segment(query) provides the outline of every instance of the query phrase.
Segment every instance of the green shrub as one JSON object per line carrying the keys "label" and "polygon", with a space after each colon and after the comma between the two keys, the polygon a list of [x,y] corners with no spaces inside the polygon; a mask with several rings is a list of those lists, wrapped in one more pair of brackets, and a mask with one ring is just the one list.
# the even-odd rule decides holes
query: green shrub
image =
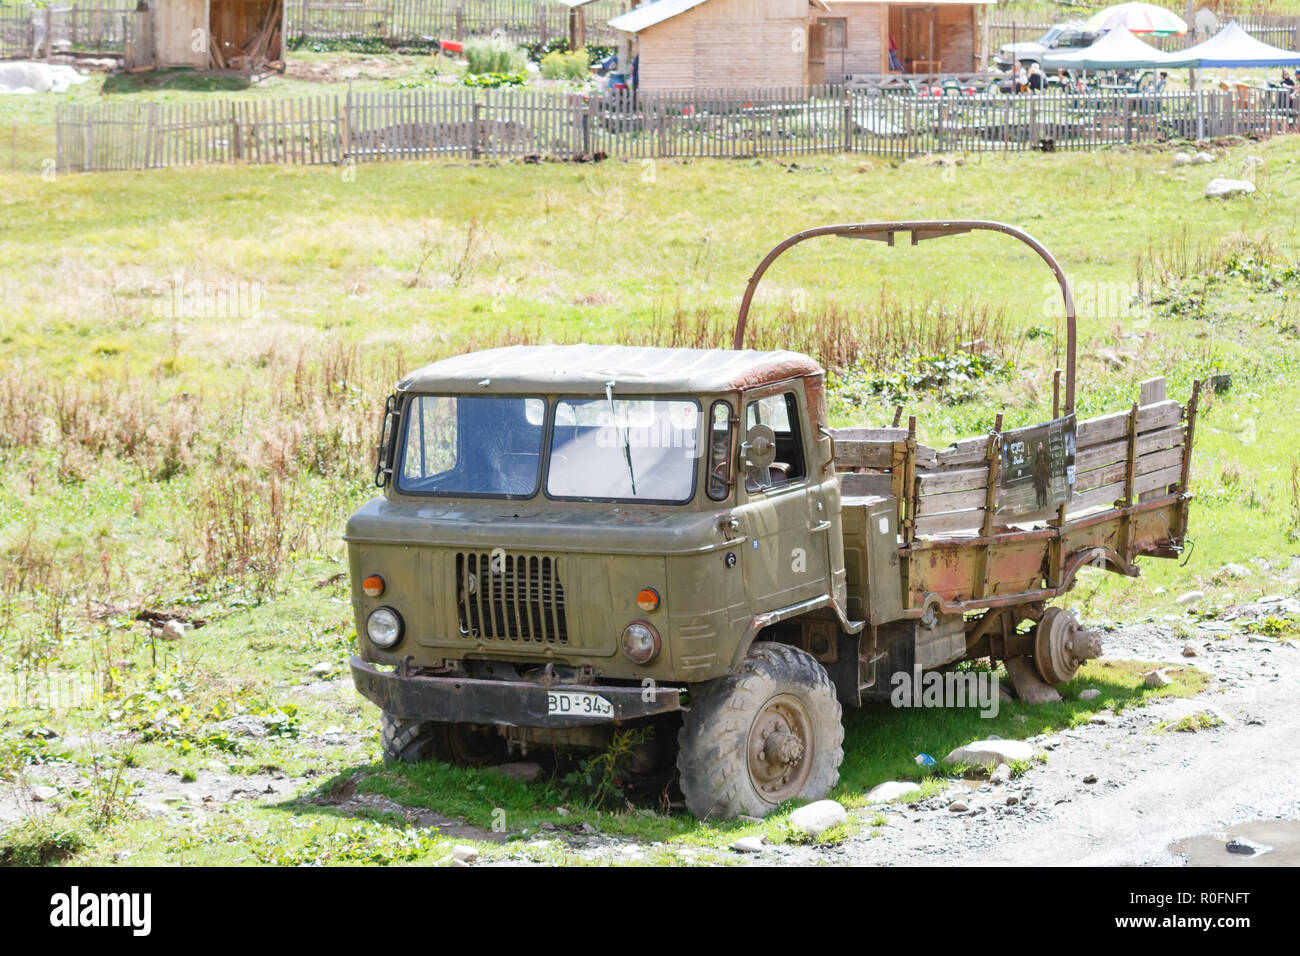
{"label": "green shrub", "polygon": [[519,74],[525,70],[527,57],[524,50],[506,41],[494,39],[480,39],[465,43],[464,52],[468,63],[467,72],[471,74],[499,73],[504,74]]}
{"label": "green shrub", "polygon": [[547,79],[583,79],[588,75],[589,67],[586,50],[572,53],[564,52],[552,52],[542,58],[540,66],[541,76]]}
{"label": "green shrub", "polygon": [[463,85],[474,88],[496,88],[506,86],[520,87],[525,85],[526,78],[524,72],[509,74],[493,72],[479,75],[467,73],[462,79]]}

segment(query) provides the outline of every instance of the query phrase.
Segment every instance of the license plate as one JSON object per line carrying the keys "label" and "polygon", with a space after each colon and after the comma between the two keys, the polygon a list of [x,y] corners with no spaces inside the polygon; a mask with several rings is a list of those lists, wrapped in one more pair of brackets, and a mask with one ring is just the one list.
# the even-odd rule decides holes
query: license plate
{"label": "license plate", "polygon": [[591,693],[553,690],[548,692],[548,715],[577,716],[599,718],[611,718],[615,715],[612,703],[607,699],[599,695]]}

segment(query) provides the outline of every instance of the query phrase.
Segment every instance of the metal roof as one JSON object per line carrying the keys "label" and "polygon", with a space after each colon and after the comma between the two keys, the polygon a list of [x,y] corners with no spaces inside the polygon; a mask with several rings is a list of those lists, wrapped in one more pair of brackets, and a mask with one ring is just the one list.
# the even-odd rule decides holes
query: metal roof
{"label": "metal roof", "polygon": [[607,21],[608,25],[614,29],[630,33],[636,33],[687,11],[705,2],[705,0],[656,0]]}
{"label": "metal roof", "polygon": [[693,394],[726,392],[823,372],[812,358],[793,351],[713,350],[577,344],[573,345],[513,346],[481,351],[437,361],[409,374],[398,384],[399,391],[529,394],[571,393],[604,395],[605,383],[613,381],[616,394]]}
{"label": "metal roof", "polygon": [[961,5],[965,6],[980,5],[995,5],[999,0],[914,0],[910,3],[897,0],[826,0],[830,5],[849,4],[887,4],[897,6],[909,6]]}

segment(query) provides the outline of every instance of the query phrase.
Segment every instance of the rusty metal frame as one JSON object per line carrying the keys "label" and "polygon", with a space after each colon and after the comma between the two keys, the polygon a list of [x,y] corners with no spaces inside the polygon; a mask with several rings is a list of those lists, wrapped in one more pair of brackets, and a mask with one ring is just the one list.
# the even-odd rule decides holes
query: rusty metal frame
{"label": "rusty metal frame", "polygon": [[831,225],[808,229],[787,237],[767,254],[750,277],[739,308],[732,348],[742,349],[750,306],[758,284],[771,264],[788,249],[807,240],[824,236],[834,236],[883,242],[892,247],[896,233],[906,232],[911,234],[911,244],[915,245],[926,239],[963,234],[978,230],[995,232],[1010,236],[1030,247],[1048,266],[1054,274],[1063,297],[1068,333],[1065,402],[1064,415],[1075,411],[1076,345],[1076,316],[1073,296],[1064,272],[1054,256],[1037,240],[1019,228],[995,221],[983,220],[914,220]]}
{"label": "rusty metal frame", "polygon": [[[1099,560],[1114,570],[1127,576],[1138,576],[1138,568],[1125,556],[1109,548],[1091,547],[1074,553],[1063,564],[1060,581],[1057,585],[994,597],[973,597],[967,600],[948,602],[934,592],[926,594],[919,606],[904,608],[904,618],[920,618],[932,606],[937,613],[946,614],[967,613],[979,610],[1009,607],[1034,601],[1049,601],[1069,591],[1073,586],[1074,578],[1082,567]],[[899,547],[899,553],[906,565],[908,558],[929,550],[967,550],[974,545],[1004,544],[1043,539],[1047,552],[1059,547],[1062,529],[1053,527],[1000,534],[990,538],[978,537],[926,540]],[[1136,514],[1167,509],[1172,505],[1183,509],[1191,497],[1184,492],[1104,511],[1071,521],[1068,530],[1073,531],[1096,524],[1113,523],[1118,518],[1125,520]]]}

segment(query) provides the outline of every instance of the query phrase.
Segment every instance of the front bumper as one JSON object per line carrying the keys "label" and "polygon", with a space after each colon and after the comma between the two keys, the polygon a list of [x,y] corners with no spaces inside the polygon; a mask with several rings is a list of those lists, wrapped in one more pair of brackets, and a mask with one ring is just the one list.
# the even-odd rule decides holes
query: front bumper
{"label": "front bumper", "polygon": [[[566,728],[627,721],[682,710],[681,696],[685,688],[674,686],[594,686],[556,685],[549,688],[533,682],[493,680],[459,677],[407,676],[381,671],[355,655],[350,659],[353,679],[358,691],[385,711],[401,719],[527,727]],[[597,694],[611,704],[613,716],[550,713],[549,698],[552,691]]]}

